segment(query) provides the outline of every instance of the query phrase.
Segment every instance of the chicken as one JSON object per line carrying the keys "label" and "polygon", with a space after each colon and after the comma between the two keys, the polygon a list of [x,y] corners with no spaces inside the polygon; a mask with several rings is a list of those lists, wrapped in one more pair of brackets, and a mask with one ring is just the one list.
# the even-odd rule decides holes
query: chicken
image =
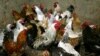
{"label": "chicken", "polygon": [[8,24],[7,26],[7,30],[3,33],[5,33],[4,38],[4,40],[3,45],[8,54],[11,55],[14,53],[18,54],[18,52],[19,54],[22,48],[24,44],[25,46],[26,40],[26,35],[27,29],[26,31],[27,28],[22,25],[22,23],[23,19],[22,19],[18,16],[19,14],[16,15],[16,11],[15,13],[14,11],[15,14],[14,14],[16,21],[14,24]]}
{"label": "chicken", "polygon": [[74,48],[70,43],[65,43],[61,41],[60,41],[58,45],[58,47],[59,47],[65,50],[66,53],[73,54],[75,56],[80,56],[80,55]]}
{"label": "chicken", "polygon": [[54,40],[55,42],[56,32],[59,28],[61,24],[58,22],[56,22],[52,24],[51,27],[48,28],[43,34],[38,37],[41,37],[34,42],[34,46],[33,47],[37,49],[38,48],[42,46],[46,46],[50,45]]}
{"label": "chicken", "polygon": [[73,31],[76,32],[81,32],[81,23],[79,18],[77,14],[74,12],[72,15],[74,19],[73,20],[72,27],[73,25]]}
{"label": "chicken", "polygon": [[69,37],[71,42],[70,42],[73,46],[77,46],[79,39],[79,38],[81,34],[81,32],[80,28],[81,30],[80,25],[81,24],[79,19],[75,12],[74,13],[74,9],[72,5],[70,5],[65,12],[62,12],[64,13],[60,15],[64,18],[65,16],[66,20],[65,33],[64,35],[68,34]]}
{"label": "chicken", "polygon": [[32,22],[34,21],[32,20],[36,20],[36,13],[33,9],[30,4],[24,4],[23,9],[22,8],[20,15],[21,13],[21,15],[24,19],[24,25],[27,25],[27,23]]}
{"label": "chicken", "polygon": [[49,18],[45,17],[45,15],[41,9],[42,4],[39,8],[36,4],[35,6],[34,4],[33,9],[36,13],[36,20],[40,21],[39,22],[39,26],[40,25],[46,29],[48,26],[48,22],[47,24],[48,19]]}
{"label": "chicken", "polygon": [[72,44],[71,46],[71,43],[69,41],[68,34],[65,34],[67,32],[65,32],[61,41],[58,43],[58,47],[63,48],[61,49],[65,50],[66,53],[73,54],[75,56],[80,56],[80,55],[74,48]]}
{"label": "chicken", "polygon": [[[68,35],[69,37],[73,37],[74,36],[75,37],[74,35],[76,35],[76,34],[74,34],[73,30],[72,30],[72,21],[73,21],[73,17],[72,18],[69,18],[66,20],[67,22],[66,26],[65,26],[65,32],[68,33]],[[77,36],[76,37],[77,37]]]}
{"label": "chicken", "polygon": [[61,14],[62,18],[66,17],[67,19],[72,17],[72,15],[74,11],[75,10],[73,5],[70,5],[67,9],[66,11],[65,11]]}
{"label": "chicken", "polygon": [[[69,55],[69,56],[73,54],[65,53],[62,49],[60,50],[61,49],[56,46],[56,44],[55,44],[56,32],[57,32],[57,30],[58,30],[61,24],[59,21],[56,21],[52,24],[52,26],[47,29],[46,32],[43,33],[43,34],[38,36],[38,34],[37,33],[38,33],[38,31],[40,29],[36,30],[37,28],[36,28],[38,26],[34,25],[33,29],[35,29],[35,30],[30,30],[29,32],[30,32],[31,35],[30,34],[28,38],[31,39],[29,40],[31,42],[31,45],[30,46],[31,46],[31,49],[33,47],[33,50],[35,48],[37,51],[38,49],[44,49],[44,50],[47,50],[43,52],[43,55],[52,55],[55,56],[55,55],[62,55],[65,56],[65,55]],[[36,36],[33,35],[32,31],[34,32],[34,34],[36,34]],[[36,33],[35,31],[37,31]],[[57,52],[56,50],[58,50]],[[32,44],[32,43],[34,43]],[[32,45],[34,45],[32,46]],[[34,28],[35,27],[35,28]],[[52,32],[52,33],[51,32]],[[31,42],[32,41],[32,42]],[[50,48],[51,47],[51,48]],[[61,52],[61,53],[60,53]],[[57,53],[57,54],[56,53]]]}
{"label": "chicken", "polygon": [[93,23],[92,25],[89,21],[85,21],[84,23],[83,21],[82,27],[83,31],[82,32],[84,45],[85,47],[85,51],[92,53],[93,53],[97,54],[94,56],[98,56],[100,51],[100,34],[99,36],[100,32],[99,34],[97,33],[96,33],[95,29],[96,29],[94,25],[93,27]]}
{"label": "chicken", "polygon": [[22,18],[19,12],[18,12],[14,10],[12,10],[12,14],[14,18],[15,17],[14,21],[15,20],[16,21]]}
{"label": "chicken", "polygon": [[[25,27],[22,26],[19,21],[17,21],[16,26],[16,28],[11,31],[8,31],[8,34],[7,31],[5,35],[4,39],[5,37],[4,42],[4,46],[6,50],[9,54],[12,54],[14,52],[19,52],[23,45],[25,44],[26,40],[26,34],[27,30],[26,32]],[[9,38],[8,39],[8,40],[5,39]],[[6,35],[7,33],[8,35]],[[9,35],[9,34],[10,34],[11,35]]]}
{"label": "chicken", "polygon": [[61,10],[60,6],[58,2],[55,2],[54,5],[54,15],[55,15],[61,11]]}

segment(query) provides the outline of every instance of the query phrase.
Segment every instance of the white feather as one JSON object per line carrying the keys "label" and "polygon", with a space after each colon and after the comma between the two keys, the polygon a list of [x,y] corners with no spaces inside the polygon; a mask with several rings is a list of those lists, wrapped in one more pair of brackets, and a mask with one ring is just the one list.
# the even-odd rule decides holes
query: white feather
{"label": "white feather", "polygon": [[59,16],[58,13],[55,17],[55,20],[59,21]]}
{"label": "white feather", "polygon": [[63,43],[61,40],[58,45],[58,47],[60,47],[64,49],[67,53],[74,54],[74,56],[80,56],[80,55],[74,48],[70,43]]}
{"label": "white feather", "polygon": [[11,28],[11,24],[8,24],[6,27],[7,31],[11,31],[10,26]]}
{"label": "white feather", "polygon": [[51,24],[51,28],[50,26],[43,35],[45,38],[46,39],[48,40],[44,41],[46,40],[43,41],[45,45],[47,45],[53,41],[54,41],[56,35],[56,31],[54,27],[55,24],[53,24],[52,26]]}
{"label": "white feather", "polygon": [[42,21],[44,17],[44,15],[40,8],[36,6],[35,5],[35,10],[37,14],[37,17],[39,21]]}
{"label": "white feather", "polygon": [[[67,20],[66,20],[66,23],[67,23],[65,27],[65,32],[67,32],[68,33],[68,35],[70,38],[76,38],[79,37],[80,34],[80,32],[75,32],[72,30],[72,22],[73,22],[73,20],[75,18],[71,17],[71,13],[69,11],[66,11],[63,13],[64,16],[67,15]],[[71,18],[70,17],[71,17]]]}
{"label": "white feather", "polygon": [[4,45],[1,43],[3,43],[4,33],[2,32],[0,32],[0,46]]}
{"label": "white feather", "polygon": [[55,24],[52,24],[51,27],[49,27],[46,31],[40,38],[41,39],[37,39],[34,43],[34,46],[33,47],[37,48],[41,45],[44,44],[46,46],[53,42],[55,39],[56,33],[56,29],[54,27]]}
{"label": "white feather", "polygon": [[62,18],[64,18],[67,14],[67,18],[71,17],[71,14],[68,10],[66,11],[61,14]]}
{"label": "white feather", "polygon": [[53,23],[54,19],[54,15],[50,14],[50,18],[48,20],[48,27],[50,27]]}
{"label": "white feather", "polygon": [[95,45],[96,48],[100,49],[100,46],[99,45]]}
{"label": "white feather", "polygon": [[25,29],[27,28],[20,23],[21,20],[18,20],[16,23],[16,27],[13,31],[14,35],[14,42],[18,41],[17,40],[17,36],[18,38],[19,33]]}

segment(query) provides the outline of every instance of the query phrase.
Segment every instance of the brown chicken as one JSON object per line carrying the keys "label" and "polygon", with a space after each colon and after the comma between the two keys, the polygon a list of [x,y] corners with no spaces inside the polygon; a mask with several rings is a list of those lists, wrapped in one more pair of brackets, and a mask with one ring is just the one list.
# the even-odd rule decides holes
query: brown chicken
{"label": "brown chicken", "polygon": [[17,39],[17,42],[12,41],[14,40],[8,39],[8,41],[4,41],[4,46],[5,50],[9,53],[7,54],[12,54],[14,52],[20,52],[21,50],[21,49],[25,43],[26,41],[26,30],[23,30],[23,31],[19,33],[19,35]]}
{"label": "brown chicken", "polygon": [[14,53],[16,53],[18,55],[22,50],[22,49],[26,42],[26,35],[27,31],[22,24],[22,19],[20,18],[22,18],[18,12],[14,11],[13,12],[13,16],[14,16],[16,21],[14,22],[16,23],[12,24],[8,27],[10,30],[6,29],[7,30],[3,33],[5,33],[4,36],[4,40],[3,44],[5,49],[9,56],[10,54],[10,56]]}

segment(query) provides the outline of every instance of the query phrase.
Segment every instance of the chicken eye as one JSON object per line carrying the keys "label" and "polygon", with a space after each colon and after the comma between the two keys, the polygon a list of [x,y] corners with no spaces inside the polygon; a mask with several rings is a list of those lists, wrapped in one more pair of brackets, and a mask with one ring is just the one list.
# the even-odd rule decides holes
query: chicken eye
{"label": "chicken eye", "polygon": [[72,18],[72,16],[68,17],[71,18]]}
{"label": "chicken eye", "polygon": [[68,18],[66,14],[65,18]]}

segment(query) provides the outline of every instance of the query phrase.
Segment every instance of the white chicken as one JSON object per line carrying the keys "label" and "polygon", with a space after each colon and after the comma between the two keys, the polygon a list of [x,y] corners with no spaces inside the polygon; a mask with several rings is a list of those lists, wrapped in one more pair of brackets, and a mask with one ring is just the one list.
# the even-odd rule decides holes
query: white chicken
{"label": "white chicken", "polygon": [[[73,26],[73,22],[76,21],[73,19],[77,19],[72,16],[72,11],[69,11],[72,9],[68,10],[69,8],[64,12],[63,13],[62,15],[61,13],[62,18],[66,17],[67,16],[66,20],[67,18],[66,23],[67,23],[65,29],[66,29],[65,32],[69,34],[67,35],[71,38],[75,38],[79,37],[80,33],[80,32],[75,31],[77,32],[73,31],[73,29],[72,28],[76,26]],[[73,5],[69,6],[72,7],[72,6]]]}
{"label": "white chicken", "polygon": [[39,35],[40,39],[38,39],[34,42],[34,46],[32,47],[37,48],[42,45],[46,46],[53,42],[54,41],[56,36],[56,32],[59,28],[60,27],[60,23],[58,22],[53,23],[50,27],[49,26],[45,33],[43,33],[40,37]]}
{"label": "white chicken", "polygon": [[80,55],[74,48],[68,41],[69,37],[68,39],[68,33],[65,32],[63,36],[63,39],[59,42],[58,47],[59,47],[65,50],[65,52],[72,54],[75,56],[80,56]]}
{"label": "white chicken", "polygon": [[[74,56],[80,56],[80,54],[74,49],[74,45],[72,45],[72,43],[70,41],[71,41],[70,39],[73,39],[74,40],[74,38],[77,39],[79,37],[79,33],[76,32],[74,32],[72,28],[73,28],[73,25],[72,24],[73,24],[73,21],[75,18],[72,16],[72,9],[71,8],[73,7],[71,6],[72,7],[67,9],[67,11],[63,12],[63,14],[60,15],[64,18],[65,16],[67,20],[66,20],[66,22],[67,23],[65,27],[65,32],[63,36],[63,40],[62,40],[59,42],[58,47],[60,47],[63,48],[65,51],[69,53],[74,54]],[[74,44],[76,44],[74,43]],[[70,9],[70,10],[69,10]],[[70,11],[71,10],[71,11]],[[67,16],[67,17],[66,16]]]}
{"label": "white chicken", "polygon": [[58,47],[59,47],[63,48],[66,52],[74,55],[75,56],[80,56],[80,55],[74,48],[70,43],[65,43],[61,41],[60,41],[58,45]]}

